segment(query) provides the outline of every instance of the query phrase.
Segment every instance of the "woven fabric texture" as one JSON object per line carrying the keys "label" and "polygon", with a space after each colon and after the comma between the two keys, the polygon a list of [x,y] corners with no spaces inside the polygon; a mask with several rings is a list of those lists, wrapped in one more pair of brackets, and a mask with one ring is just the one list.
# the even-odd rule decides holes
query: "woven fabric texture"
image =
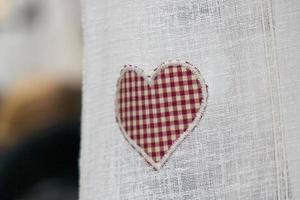
{"label": "woven fabric texture", "polygon": [[159,168],[166,160],[170,156],[169,152],[174,149],[189,132],[188,128],[192,129],[201,118],[206,105],[207,95],[207,88],[198,71],[190,64],[178,61],[165,63],[155,70],[154,75],[149,77],[142,73],[140,68],[128,66],[123,69],[117,85],[116,106],[116,111],[118,122],[122,131],[131,144],[155,167]]}
{"label": "woven fabric texture", "polygon": [[[84,39],[84,71],[82,133],[80,167],[80,200],[87,200],[157,200],[226,199],[230,200],[241,199],[245,200],[280,199],[300,199],[300,161],[299,157],[300,147],[299,120],[300,107],[299,82],[300,72],[300,27],[299,23],[300,9],[300,0],[153,0],[149,1],[133,0],[82,0]],[[190,62],[200,70],[209,88],[209,98],[207,107],[199,126],[195,127],[176,149],[166,164],[158,171],[153,170],[136,151],[131,147],[123,136],[115,119],[115,111],[116,85],[123,65],[130,64],[141,67],[146,74],[151,74],[154,67],[167,59],[179,59]]]}

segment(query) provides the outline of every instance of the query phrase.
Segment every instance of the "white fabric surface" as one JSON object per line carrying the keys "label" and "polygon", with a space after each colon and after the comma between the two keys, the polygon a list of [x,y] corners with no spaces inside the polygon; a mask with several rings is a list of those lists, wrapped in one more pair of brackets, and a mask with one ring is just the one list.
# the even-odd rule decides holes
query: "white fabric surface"
{"label": "white fabric surface", "polygon": [[291,190],[293,199],[300,199],[300,113],[300,65],[300,1],[296,0],[289,1],[275,0],[273,8],[276,34],[276,44],[277,58],[279,70],[278,71],[280,78],[280,88],[282,104],[281,105],[283,127],[286,135],[286,145],[288,165]]}
{"label": "white fabric surface", "polygon": [[[300,45],[299,41],[300,29],[299,24],[300,4],[298,0],[285,1],[281,0],[157,0],[148,1],[131,0],[85,0],[82,2],[85,51],[85,59],[83,109],[82,126],[80,196],[80,200],[113,199],[128,199],[132,200],[153,199],[275,199],[300,199],[299,146],[299,99],[300,75],[299,61]],[[208,107],[200,124],[182,143],[173,154],[163,168],[158,171],[153,170],[144,160],[127,142],[122,135],[115,120],[114,104],[117,79],[122,65],[127,64],[141,65],[148,74],[164,60],[177,58],[187,60],[199,68],[209,87]]]}

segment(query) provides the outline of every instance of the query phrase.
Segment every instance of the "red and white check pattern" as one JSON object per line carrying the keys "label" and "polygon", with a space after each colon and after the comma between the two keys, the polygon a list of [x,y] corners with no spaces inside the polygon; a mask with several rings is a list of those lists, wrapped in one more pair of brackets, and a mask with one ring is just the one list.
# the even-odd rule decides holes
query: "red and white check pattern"
{"label": "red and white check pattern", "polygon": [[201,82],[197,76],[189,67],[177,65],[175,66],[169,66],[162,68],[151,78],[149,77],[145,78],[133,69],[125,71],[119,80],[118,85],[117,102],[118,116],[119,122],[127,136],[139,146],[156,163],[160,162],[163,157],[180,136],[188,129],[189,124],[194,121],[202,103],[202,87]]}

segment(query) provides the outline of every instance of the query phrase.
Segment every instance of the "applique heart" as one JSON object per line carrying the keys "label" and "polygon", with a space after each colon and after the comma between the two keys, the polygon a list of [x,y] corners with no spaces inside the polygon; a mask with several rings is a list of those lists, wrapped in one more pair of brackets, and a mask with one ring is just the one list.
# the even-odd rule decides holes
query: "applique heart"
{"label": "applique heart", "polygon": [[164,164],[171,154],[180,143],[192,130],[200,120],[206,107],[207,95],[207,87],[199,71],[189,63],[177,60],[165,62],[155,69],[154,74],[150,76],[145,75],[141,69],[127,64],[121,72],[121,76],[118,81],[117,86],[116,109],[117,121],[125,137],[134,148],[157,170]]}

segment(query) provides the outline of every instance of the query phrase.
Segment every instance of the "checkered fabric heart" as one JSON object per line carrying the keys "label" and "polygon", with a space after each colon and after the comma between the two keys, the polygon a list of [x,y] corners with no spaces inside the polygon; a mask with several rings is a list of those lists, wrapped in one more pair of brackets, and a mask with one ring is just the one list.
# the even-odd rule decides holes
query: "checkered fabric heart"
{"label": "checkered fabric heart", "polygon": [[164,63],[157,68],[152,76],[146,76],[141,69],[127,64],[122,71],[119,79],[117,85],[116,112],[119,125],[125,137],[129,142],[155,169],[159,169],[166,161],[176,147],[197,124],[200,120],[206,106],[207,94],[207,87],[199,71],[189,63],[176,60],[177,61],[169,61]]}

